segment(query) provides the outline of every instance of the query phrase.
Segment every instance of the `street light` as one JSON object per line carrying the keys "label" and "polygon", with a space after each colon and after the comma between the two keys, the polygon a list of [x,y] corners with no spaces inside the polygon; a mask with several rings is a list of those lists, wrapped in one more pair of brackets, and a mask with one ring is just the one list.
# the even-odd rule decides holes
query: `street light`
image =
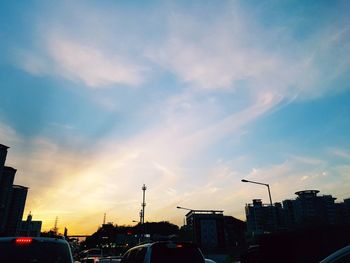
{"label": "street light", "polygon": [[[196,228],[197,224],[196,226],[196,221],[195,214],[191,215],[193,216],[192,221],[192,227],[191,225],[192,230],[192,234],[193,242],[196,242],[197,241]],[[179,206],[175,207],[178,209],[180,209],[190,211],[186,216],[186,222],[187,220],[187,215],[192,212],[196,213],[195,212],[196,210],[191,209]]]}
{"label": "street light", "polygon": [[192,209],[186,208],[178,206],[175,208],[180,209],[191,211],[195,211]]}
{"label": "street light", "polygon": [[244,179],[243,179],[240,181],[246,183],[250,183],[257,184],[267,186],[268,190],[268,191],[270,202],[271,207],[273,206],[272,204],[272,200],[270,190],[269,184],[258,182],[248,180]]}

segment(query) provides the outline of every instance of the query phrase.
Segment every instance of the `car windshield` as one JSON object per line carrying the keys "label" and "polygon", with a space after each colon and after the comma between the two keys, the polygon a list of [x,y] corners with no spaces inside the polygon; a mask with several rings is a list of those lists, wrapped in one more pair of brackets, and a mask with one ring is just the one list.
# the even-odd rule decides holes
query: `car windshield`
{"label": "car windshield", "polygon": [[33,263],[72,263],[71,258],[68,250],[65,244],[61,243],[47,242],[37,242],[33,241],[32,243],[23,245],[19,245],[13,242],[0,242],[0,262],[10,262]]}
{"label": "car windshield", "polygon": [[202,255],[198,249],[194,247],[190,246],[176,246],[172,247],[164,245],[160,246],[154,246],[151,256],[151,263],[165,263],[163,262],[172,263],[185,262],[200,263],[204,263],[204,259]]}

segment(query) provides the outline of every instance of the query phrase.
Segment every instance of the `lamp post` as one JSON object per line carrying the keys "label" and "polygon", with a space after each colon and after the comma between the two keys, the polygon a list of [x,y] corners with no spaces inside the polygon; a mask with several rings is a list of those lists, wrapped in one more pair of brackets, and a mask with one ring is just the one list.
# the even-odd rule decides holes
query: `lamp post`
{"label": "lamp post", "polygon": [[[275,228],[276,228],[275,216],[273,212],[273,207],[271,195],[269,184],[253,181],[248,180],[244,179],[242,179],[241,182],[247,183],[251,183],[261,185],[263,185],[267,187],[269,196],[270,204],[270,213],[272,224],[271,222],[273,230]],[[255,216],[255,211],[254,214]],[[255,210],[255,207],[254,208]],[[255,221],[256,223],[256,220]]]}
{"label": "lamp post", "polygon": [[273,206],[272,201],[270,189],[269,184],[259,182],[247,180],[246,179],[242,179],[241,182],[248,183],[250,183],[262,185],[266,186],[268,190],[269,198],[271,207]]}
{"label": "lamp post", "polygon": [[[198,241],[196,239],[195,219],[195,213],[193,213],[192,224],[192,236],[193,242],[194,242]],[[179,206],[175,207],[178,209],[186,210],[190,212],[189,213],[197,211],[195,210]],[[186,220],[187,222],[187,217]]]}
{"label": "lamp post", "polygon": [[195,211],[192,209],[186,208],[179,206],[175,207],[178,209],[188,210],[186,211]]}

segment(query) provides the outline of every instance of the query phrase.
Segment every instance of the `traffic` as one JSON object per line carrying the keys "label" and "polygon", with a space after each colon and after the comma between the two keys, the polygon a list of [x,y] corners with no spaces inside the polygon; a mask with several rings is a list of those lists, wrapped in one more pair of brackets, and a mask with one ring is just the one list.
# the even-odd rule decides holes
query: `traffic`
{"label": "traffic", "polygon": [[[159,241],[140,244],[130,248],[122,255],[109,255],[104,254],[103,250],[96,248],[81,251],[77,251],[70,243],[66,241],[64,237],[56,237],[52,238],[44,237],[0,237],[0,262],[7,263],[7,262],[22,263],[180,263],[216,263],[215,261],[205,258],[200,248],[191,242]],[[336,263],[349,262],[350,258],[350,245],[333,253],[321,261],[321,263]]]}
{"label": "traffic", "polygon": [[104,255],[103,251],[99,249],[90,249],[79,252],[75,250],[73,257],[73,247],[63,238],[58,237],[54,238],[40,237],[4,237],[0,239],[0,262],[37,263],[113,263],[117,262],[124,263],[176,263],[180,262],[203,263],[216,263],[210,259],[205,259],[199,247],[192,243],[188,242],[182,242],[164,241],[152,242],[138,245],[129,249],[122,255]]}

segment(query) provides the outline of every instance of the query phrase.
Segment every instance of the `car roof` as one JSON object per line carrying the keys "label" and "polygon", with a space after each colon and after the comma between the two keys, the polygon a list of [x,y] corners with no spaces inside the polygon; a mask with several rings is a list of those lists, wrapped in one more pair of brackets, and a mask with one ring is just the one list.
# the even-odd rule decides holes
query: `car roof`
{"label": "car roof", "polygon": [[181,244],[189,247],[198,248],[198,246],[191,242],[175,241],[156,241],[156,242],[141,244],[133,247],[128,250],[131,250],[143,247],[152,247],[161,245],[166,244]]}
{"label": "car roof", "polygon": [[350,254],[350,245],[347,246],[342,248],[338,250],[331,254],[320,262],[321,263],[333,262],[336,259],[340,258],[342,256]]}

